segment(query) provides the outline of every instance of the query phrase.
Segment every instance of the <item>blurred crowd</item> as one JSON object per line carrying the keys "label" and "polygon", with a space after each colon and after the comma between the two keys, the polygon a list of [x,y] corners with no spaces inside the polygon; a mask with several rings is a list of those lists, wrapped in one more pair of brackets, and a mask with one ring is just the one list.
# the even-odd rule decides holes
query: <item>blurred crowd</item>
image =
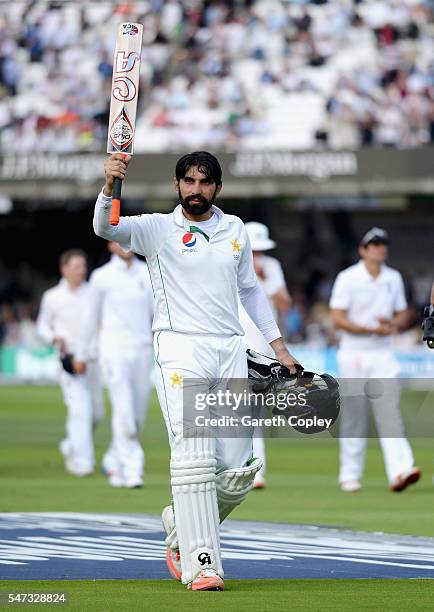
{"label": "blurred crowd", "polygon": [[33,306],[30,301],[21,301],[12,303],[5,302],[0,306],[0,347],[11,348],[20,348],[33,349],[42,347],[43,345],[36,333],[35,314]]}
{"label": "blurred crowd", "polygon": [[325,145],[336,149],[364,146],[415,147],[434,141],[434,69],[433,4],[427,0],[317,0],[309,3],[304,0],[147,0],[108,2],[25,0],[0,7],[0,134],[2,150],[17,152],[52,151],[56,152],[99,151],[105,148],[116,24],[130,19],[144,24],[144,35],[136,151],[163,151],[204,148],[251,149],[308,148]]}
{"label": "blurred crowd", "polygon": [[39,293],[38,288],[46,279],[41,275],[37,273],[28,265],[21,266],[13,269],[4,265],[0,259],[0,347],[18,347],[31,349],[39,348],[43,345],[37,336],[35,323],[37,312]]}

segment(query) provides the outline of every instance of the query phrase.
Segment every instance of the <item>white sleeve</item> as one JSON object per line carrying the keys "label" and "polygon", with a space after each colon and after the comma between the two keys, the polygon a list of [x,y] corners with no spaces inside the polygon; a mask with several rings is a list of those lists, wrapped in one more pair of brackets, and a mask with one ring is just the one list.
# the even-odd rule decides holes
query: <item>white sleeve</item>
{"label": "white sleeve", "polygon": [[89,295],[86,303],[86,307],[82,315],[82,324],[77,342],[77,346],[74,357],[79,361],[84,362],[88,361],[92,353],[91,349],[94,345],[94,342],[98,332],[101,319],[101,313],[103,293],[95,280],[95,277],[92,275],[89,280]]}
{"label": "white sleeve", "polygon": [[350,294],[347,283],[344,276],[341,272],[337,277],[333,286],[332,292],[329,305],[333,309],[347,310],[350,305]]}
{"label": "white sleeve", "polygon": [[49,296],[45,293],[42,298],[38,315],[36,323],[36,328],[37,334],[44,342],[48,344],[52,344],[55,336],[54,329],[54,325],[53,318],[54,314],[51,307],[50,302]]}
{"label": "white sleeve", "polygon": [[276,323],[267,298],[264,292],[261,288],[258,282],[254,286],[245,288],[239,288],[239,296],[243,306],[250,317],[262,334],[267,342],[271,343],[274,340],[281,337],[281,333]]}
{"label": "white sleeve", "polygon": [[119,243],[124,248],[128,250],[131,238],[131,217],[120,217],[119,224],[115,226],[110,225],[110,220],[111,204],[112,198],[104,195],[101,190],[96,202],[94,211],[93,226],[95,234],[105,239]]}
{"label": "white sleeve", "polygon": [[151,255],[156,252],[161,244],[164,234],[168,232],[168,224],[164,221],[168,215],[157,214],[159,213],[120,217],[118,226],[111,226],[109,221],[111,208],[111,197],[106,196],[101,192],[98,196],[95,206],[93,224],[94,230],[97,235],[108,240],[117,242],[126,251],[131,250],[146,257]]}
{"label": "white sleeve", "polygon": [[402,277],[400,273],[398,273],[398,279],[396,295],[396,300],[394,309],[396,313],[407,309],[407,302],[406,298],[404,285]]}
{"label": "white sleeve", "polygon": [[242,239],[244,244],[242,246],[240,259],[238,267],[237,278],[238,289],[244,289],[255,286],[257,282],[256,274],[254,268],[252,251],[248,235],[243,223],[243,234]]}

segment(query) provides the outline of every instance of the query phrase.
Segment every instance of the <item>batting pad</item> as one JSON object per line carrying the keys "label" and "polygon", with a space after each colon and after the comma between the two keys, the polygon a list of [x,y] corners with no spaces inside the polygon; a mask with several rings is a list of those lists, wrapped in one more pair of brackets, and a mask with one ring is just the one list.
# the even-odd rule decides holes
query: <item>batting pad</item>
{"label": "batting pad", "polygon": [[244,467],[225,470],[216,476],[216,484],[219,514],[220,522],[222,522],[245,498],[253,486],[254,479],[257,472],[261,469],[263,462],[258,458],[254,458],[250,464]]}
{"label": "batting pad", "polygon": [[201,570],[213,569],[223,578],[223,572],[220,554],[219,527],[219,516],[215,482],[216,478],[215,439],[207,436],[205,428],[197,428],[176,436],[173,442],[170,468],[173,500],[182,571],[182,583],[187,584],[195,578]]}
{"label": "batting pad", "polygon": [[166,506],[163,511],[162,515],[162,519],[163,527],[167,535],[165,542],[167,546],[173,550],[178,550],[179,546],[176,529],[175,519],[173,510],[172,506]]}

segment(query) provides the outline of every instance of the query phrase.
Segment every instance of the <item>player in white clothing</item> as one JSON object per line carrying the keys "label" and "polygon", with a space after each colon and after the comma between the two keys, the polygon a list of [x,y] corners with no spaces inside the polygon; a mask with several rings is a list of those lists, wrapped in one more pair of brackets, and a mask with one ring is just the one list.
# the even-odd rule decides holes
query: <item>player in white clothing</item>
{"label": "player in white clothing", "polygon": [[156,387],[168,431],[171,453],[171,476],[173,505],[164,509],[163,519],[168,538],[168,563],[174,575],[192,590],[221,590],[224,584],[219,539],[219,523],[247,496],[262,462],[252,458],[252,437],[210,438],[199,426],[183,432],[183,379],[192,378],[210,386],[218,379],[247,379],[247,364],[242,330],[238,315],[238,293],[246,310],[273,348],[277,359],[295,374],[297,362],[287,351],[264,294],[257,282],[249,240],[243,222],[235,216],[225,214],[213,204],[222,187],[221,169],[217,159],[208,152],[195,152],[178,160],[173,184],[179,198],[179,204],[171,214],[149,214],[121,218],[118,227],[109,225],[113,177],[124,179],[130,156],[113,155],[105,162],[106,182],[95,206],[94,229],[98,235],[117,242],[125,248],[146,256],[155,295],[154,347],[158,371]]}
{"label": "player in white clothing", "polygon": [[[71,473],[78,476],[84,476],[92,473],[94,468],[93,426],[103,418],[104,412],[102,390],[96,358],[96,337],[90,337],[87,351],[88,365],[86,373],[78,367],[71,373],[61,369],[59,379],[65,403],[67,407],[66,436],[59,446],[65,460],[65,467]],[[62,278],[56,286],[46,291],[43,295],[37,321],[37,333],[47,343],[56,346],[60,356],[73,355],[77,360],[82,360],[83,356],[79,354],[79,341],[83,317],[89,305],[91,289],[86,281],[87,269],[86,255],[82,250],[72,249],[63,253],[60,258],[60,270]]]}
{"label": "player in white clothing", "polygon": [[143,485],[144,454],[140,441],[140,436],[146,416],[151,388],[152,350],[152,338],[153,294],[147,265],[136,257],[132,251],[124,251],[116,242],[109,242],[108,247],[112,255],[109,262],[92,272],[89,283],[93,290],[91,305],[85,322],[82,340],[84,346],[80,353],[84,355],[90,338],[99,332],[99,357],[105,382],[108,388],[112,409],[112,440],[109,448],[103,459],[102,465],[111,485],[117,487],[137,488]]}
{"label": "player in white clothing", "polygon": [[[413,454],[405,433],[399,408],[400,394],[399,383],[393,379],[398,375],[398,366],[393,354],[391,343],[392,335],[407,326],[407,305],[402,278],[399,272],[385,265],[388,253],[389,236],[383,229],[374,227],[365,234],[358,249],[362,260],[338,274],[333,288],[330,303],[332,319],[336,328],[343,333],[338,354],[338,363],[341,380],[342,401],[340,439],[340,466],[339,481],[342,490],[346,492],[358,491],[361,487],[360,481],[363,473],[367,442],[367,398],[371,403],[384,459],[390,490],[400,492],[420,478],[420,471],[414,464]],[[380,386],[370,386],[369,379],[380,379]],[[360,389],[356,379],[364,379]]]}
{"label": "player in white clothing", "polygon": [[[291,299],[286,284],[281,264],[276,258],[263,254],[265,252],[274,248],[276,244],[269,236],[269,231],[266,225],[256,222],[249,222],[245,224],[250,241],[253,253],[254,268],[259,282],[267,297],[274,316],[277,322],[279,315],[286,315],[291,303]],[[244,308],[240,303],[240,320],[245,333],[245,343],[247,348],[251,348],[259,353],[270,357],[274,357],[273,351]],[[254,456],[262,459],[262,467],[255,476],[254,485],[255,490],[265,488],[266,455],[262,427],[255,427],[253,441],[253,448]]]}

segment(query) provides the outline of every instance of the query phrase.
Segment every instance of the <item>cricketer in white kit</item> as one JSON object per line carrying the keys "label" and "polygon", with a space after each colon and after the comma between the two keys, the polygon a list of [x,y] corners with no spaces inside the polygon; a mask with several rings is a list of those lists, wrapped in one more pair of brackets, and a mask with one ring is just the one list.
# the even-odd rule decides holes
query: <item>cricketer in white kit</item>
{"label": "cricketer in white kit", "polygon": [[[399,272],[385,265],[388,253],[389,236],[383,229],[374,227],[362,238],[359,249],[361,260],[338,274],[333,287],[330,303],[332,318],[335,326],[342,334],[338,355],[342,406],[340,417],[340,466],[339,481],[342,490],[346,492],[358,491],[361,487],[360,481],[363,473],[367,445],[368,411],[368,399],[371,404],[380,444],[382,449],[387,477],[392,491],[401,491],[420,478],[420,470],[414,466],[414,459],[410,445],[406,437],[399,407],[400,399],[400,386],[396,379],[399,370],[392,348],[392,335],[407,325],[407,305],[402,278]],[[365,379],[359,389],[358,379]],[[370,384],[372,378],[379,382]]]}
{"label": "cricketer in white kit", "polygon": [[112,439],[108,450],[103,457],[102,465],[111,485],[117,487],[137,488],[143,486],[144,453],[140,440],[147,412],[151,390],[152,344],[153,292],[147,265],[136,257],[132,251],[125,252],[116,242],[108,242],[108,248],[112,254],[109,262],[93,271],[89,280],[92,291],[91,304],[83,328],[81,356],[90,345],[89,339],[98,334],[98,353],[104,380],[108,390],[112,408],[111,423]]}
{"label": "cricketer in white kit", "polygon": [[217,379],[247,379],[247,366],[243,336],[238,314],[238,293],[246,310],[273,348],[277,359],[295,374],[295,361],[286,349],[264,294],[257,283],[248,236],[241,219],[225,214],[213,204],[222,187],[221,170],[218,160],[208,152],[197,152],[182,157],[177,163],[174,184],[180,203],[171,214],[149,214],[121,218],[118,226],[110,227],[109,220],[113,177],[124,178],[130,157],[114,154],[105,162],[106,183],[95,204],[94,229],[97,234],[146,257],[155,294],[154,345],[157,368],[156,387],[168,431],[171,453],[170,464],[173,504],[164,509],[163,520],[168,537],[168,564],[173,575],[193,590],[222,590],[223,576],[219,538],[219,524],[246,496],[262,463],[252,457],[252,437],[220,438],[207,437],[199,426],[183,435],[183,378],[194,378],[210,385]]}
{"label": "cricketer in white kit", "polygon": [[[267,297],[274,317],[277,322],[279,315],[285,315],[291,304],[291,299],[286,284],[281,264],[276,258],[263,254],[277,245],[269,236],[269,230],[266,225],[256,222],[247,222],[245,227],[248,234],[253,253],[254,266],[258,281]],[[247,348],[251,348],[268,357],[274,357],[274,352],[243,307],[241,303],[239,305],[240,321],[245,333],[245,344]],[[255,476],[254,485],[255,490],[265,488],[266,457],[263,431],[262,427],[255,427],[253,438],[253,448],[254,456],[262,459],[262,466]]]}
{"label": "cricketer in white kit", "polygon": [[[85,476],[93,472],[95,462],[93,440],[93,427],[104,417],[104,410],[101,381],[96,356],[96,337],[90,337],[87,352],[88,366],[85,372],[72,374],[60,368],[59,380],[67,410],[66,429],[66,436],[59,446],[64,457],[66,470],[77,476]],[[87,273],[86,255],[82,250],[72,249],[63,253],[60,258],[60,269],[62,278],[58,284],[43,294],[37,321],[37,333],[45,342],[56,346],[60,355],[73,354],[78,361],[84,358],[79,353],[79,342],[83,317],[90,303],[91,288],[85,280]]]}

